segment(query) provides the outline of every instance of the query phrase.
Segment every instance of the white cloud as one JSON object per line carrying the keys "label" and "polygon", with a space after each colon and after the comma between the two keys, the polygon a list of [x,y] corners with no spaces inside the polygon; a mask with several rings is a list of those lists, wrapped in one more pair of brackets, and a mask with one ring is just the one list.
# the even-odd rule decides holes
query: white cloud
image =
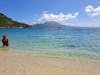
{"label": "white cloud", "polygon": [[88,15],[93,17],[94,16],[100,16],[100,6],[99,6],[95,8],[93,6],[89,5],[85,7],[85,12],[89,14]]}
{"label": "white cloud", "polygon": [[44,12],[40,18],[39,17],[38,22],[53,21],[58,22],[66,22],[68,20],[74,19],[80,14],[77,12],[73,14],[63,14],[65,13],[56,14],[45,12]]}

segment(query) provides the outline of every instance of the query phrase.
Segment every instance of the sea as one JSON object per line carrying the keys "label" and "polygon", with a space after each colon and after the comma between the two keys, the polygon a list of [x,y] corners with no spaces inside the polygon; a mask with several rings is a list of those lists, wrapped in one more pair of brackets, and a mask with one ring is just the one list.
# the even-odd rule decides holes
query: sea
{"label": "sea", "polygon": [[[45,55],[43,56],[56,57],[65,58],[74,59],[91,60],[95,60],[100,61],[100,29],[39,29],[27,28],[23,29],[19,28],[9,28],[7,29],[0,29],[0,39],[2,39],[2,35],[4,35],[8,37],[9,41],[9,47],[4,49],[8,49],[6,50],[13,52],[15,51],[20,52],[26,52],[34,54]],[[0,46],[2,46],[2,42],[0,42]],[[2,48],[1,49],[2,51]]]}

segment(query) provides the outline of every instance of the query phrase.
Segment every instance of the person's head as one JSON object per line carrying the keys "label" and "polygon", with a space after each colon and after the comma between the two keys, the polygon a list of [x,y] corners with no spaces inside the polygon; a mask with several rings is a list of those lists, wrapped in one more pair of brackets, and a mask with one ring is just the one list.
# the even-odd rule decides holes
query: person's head
{"label": "person's head", "polygon": [[6,38],[6,36],[4,35],[1,37]]}

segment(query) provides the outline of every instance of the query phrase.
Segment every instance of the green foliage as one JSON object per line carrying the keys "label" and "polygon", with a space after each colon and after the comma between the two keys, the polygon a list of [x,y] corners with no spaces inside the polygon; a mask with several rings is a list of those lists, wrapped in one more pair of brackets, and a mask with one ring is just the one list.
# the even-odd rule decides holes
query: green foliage
{"label": "green foliage", "polygon": [[29,25],[15,21],[14,21],[6,16],[4,14],[0,13],[0,28],[20,28],[20,27],[24,28],[31,27]]}

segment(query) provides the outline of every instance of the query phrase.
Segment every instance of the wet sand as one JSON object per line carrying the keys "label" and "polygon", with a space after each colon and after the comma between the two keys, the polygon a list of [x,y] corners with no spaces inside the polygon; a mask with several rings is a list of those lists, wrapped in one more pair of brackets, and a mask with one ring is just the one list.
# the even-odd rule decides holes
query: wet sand
{"label": "wet sand", "polygon": [[0,51],[0,75],[99,75],[100,73],[100,62],[92,61],[85,61],[70,59],[49,57],[40,56],[26,53],[9,52],[4,51]]}

